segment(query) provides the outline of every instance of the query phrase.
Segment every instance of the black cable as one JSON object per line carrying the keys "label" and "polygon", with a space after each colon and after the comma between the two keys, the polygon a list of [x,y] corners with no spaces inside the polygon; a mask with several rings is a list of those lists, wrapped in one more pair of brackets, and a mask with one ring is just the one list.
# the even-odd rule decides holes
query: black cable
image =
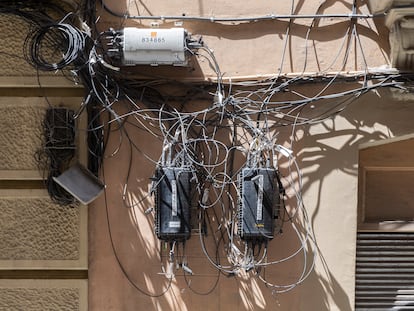
{"label": "black cable", "polygon": [[120,14],[114,11],[107,6],[104,2],[104,0],[100,0],[101,5],[104,9],[107,12],[112,15],[116,17],[122,18],[126,18],[128,15],[127,11],[125,14]]}
{"label": "black cable", "polygon": [[87,131],[88,159],[88,167],[91,172],[97,176],[100,168],[102,164],[105,147],[104,139],[103,134],[104,133],[103,128],[100,128],[101,122],[100,114],[99,112],[101,108],[94,104],[90,104],[87,106],[88,126],[92,129]]}
{"label": "black cable", "polygon": [[191,285],[191,283],[188,278],[189,278],[187,271],[184,269],[183,268],[184,274],[183,272],[184,278],[184,279],[188,288],[194,293],[201,296],[206,296],[210,294],[217,288],[220,278],[220,270],[217,270],[217,276],[215,281],[212,287],[206,291],[205,292],[201,292],[197,290],[194,289]]}
{"label": "black cable", "polygon": [[[107,198],[106,186],[104,190],[104,195],[107,227],[110,240],[111,247],[116,260],[122,272],[130,284],[137,290],[141,293],[149,297],[155,298],[160,297],[166,294],[171,287],[172,282],[172,278],[169,278],[169,281],[166,287],[162,292],[154,294],[148,292],[139,287],[131,278],[122,263],[116,250],[112,235],[112,233],[109,216],[109,210]],[[105,184],[105,179],[104,166],[101,167],[103,180]]]}
{"label": "black cable", "polygon": [[[78,60],[79,56],[83,56],[83,51],[85,47],[86,38],[84,34],[75,27],[69,24],[58,23],[42,26],[28,34],[25,43],[25,53],[27,61],[33,66],[45,71],[53,71],[62,69]],[[55,58],[57,54],[57,60],[49,59],[51,56]]]}

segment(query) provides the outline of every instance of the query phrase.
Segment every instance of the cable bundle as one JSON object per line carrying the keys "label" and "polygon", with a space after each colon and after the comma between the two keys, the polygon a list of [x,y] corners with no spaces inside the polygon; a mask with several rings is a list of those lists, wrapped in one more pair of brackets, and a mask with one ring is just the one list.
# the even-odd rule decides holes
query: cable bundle
{"label": "cable bundle", "polygon": [[[28,61],[35,67],[45,71],[53,71],[62,69],[78,60],[80,56],[83,56],[85,45],[85,35],[77,28],[69,24],[63,23],[44,25],[32,32],[26,45],[26,53]],[[59,61],[51,61],[55,56]]]}
{"label": "cable bundle", "polygon": [[68,205],[74,203],[74,197],[70,194],[54,181],[53,178],[58,176],[69,167],[71,161],[75,154],[76,149],[75,144],[75,131],[74,126],[73,111],[65,108],[49,108],[46,112],[45,118],[43,124],[43,134],[44,140],[42,148],[37,152],[37,157],[40,167],[47,176],[45,181],[49,195],[56,203],[63,205]]}

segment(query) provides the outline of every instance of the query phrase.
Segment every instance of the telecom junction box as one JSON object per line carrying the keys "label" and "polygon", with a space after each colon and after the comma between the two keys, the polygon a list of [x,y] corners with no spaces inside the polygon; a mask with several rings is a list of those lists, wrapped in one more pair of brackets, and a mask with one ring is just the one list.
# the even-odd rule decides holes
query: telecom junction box
{"label": "telecom junction box", "polygon": [[244,167],[239,175],[238,184],[239,184],[238,215],[238,233],[243,240],[268,240],[273,238],[275,225],[275,219],[278,218],[280,210],[280,196],[277,170],[273,168],[254,168]]}
{"label": "telecom junction box", "polygon": [[123,29],[122,50],[122,61],[123,65],[171,65],[184,66],[187,64],[186,49],[186,42],[187,34],[184,28],[159,29],[157,28],[143,28],[127,27]]}
{"label": "telecom junction box", "polygon": [[191,197],[191,185],[190,181],[192,174],[189,168],[178,167],[160,167],[156,169],[155,176],[156,187],[155,192],[155,202],[156,214],[155,229],[157,237],[162,240],[169,241],[185,240],[189,238],[191,233],[190,215]]}

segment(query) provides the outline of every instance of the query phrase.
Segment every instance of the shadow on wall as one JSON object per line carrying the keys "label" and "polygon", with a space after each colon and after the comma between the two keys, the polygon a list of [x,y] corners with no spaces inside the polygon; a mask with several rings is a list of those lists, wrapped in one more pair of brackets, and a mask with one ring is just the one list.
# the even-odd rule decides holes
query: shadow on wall
{"label": "shadow on wall", "polygon": [[[297,151],[297,158],[303,173],[303,194],[312,194],[313,200],[312,206],[306,206],[312,211],[311,216],[313,228],[317,227],[316,220],[325,214],[332,215],[332,210],[336,210],[342,215],[337,219],[331,219],[330,221],[339,223],[336,230],[341,230],[342,217],[346,217],[347,213],[356,214],[356,205],[343,202],[343,207],[352,207],[351,211],[344,210],[340,213],[336,207],[324,204],[323,200],[330,188],[345,192],[352,193],[351,200],[356,204],[356,185],[343,184],[340,175],[358,177],[358,148],[360,144],[412,133],[414,129],[411,118],[414,109],[409,101],[397,101],[395,95],[397,91],[386,89],[366,94],[345,109],[340,115],[315,125],[302,127],[298,127],[294,141],[293,149]],[[308,290],[304,292],[308,299],[318,305],[317,310],[332,310],[333,303],[341,310],[352,310],[349,294],[345,292],[342,286],[331,272],[329,267],[341,265],[344,263],[326,263],[324,257],[324,250],[322,249],[319,254],[325,268],[321,271],[314,272],[304,286],[310,285]],[[326,177],[333,174],[338,175],[337,179],[338,185],[325,184]],[[345,271],[344,275],[352,276],[354,271]],[[320,234],[331,235],[336,233],[330,232],[321,232]],[[280,137],[290,137],[287,132]],[[346,232],[354,236],[355,232]],[[338,251],[344,251],[344,245]],[[315,301],[315,295],[321,298]],[[290,144],[289,139],[284,142]],[[342,269],[347,269],[347,264]],[[344,178],[346,182],[350,178]]]}
{"label": "shadow on wall", "polygon": [[333,119],[329,119],[318,125],[299,128],[297,132],[301,136],[294,146],[302,170],[305,172],[304,177],[306,181],[303,185],[303,192],[307,192],[313,183],[318,182],[318,198],[313,218],[319,213],[321,191],[325,177],[333,171],[338,170],[345,174],[358,176],[358,146],[364,143],[412,133],[414,128],[409,117],[412,108],[410,102],[397,102],[392,92],[399,92],[388,90],[379,90],[365,95],[345,109],[340,115]]}
{"label": "shadow on wall", "polygon": [[[311,305],[312,310],[331,311],[331,310],[352,311],[353,307],[351,306],[352,302],[349,297],[349,293],[345,292],[341,284],[333,277],[329,271],[327,271],[321,275],[313,271],[309,278],[308,283],[312,283],[312,290],[304,291],[303,295],[299,298],[306,301],[308,301],[308,305]],[[307,310],[302,307],[298,310]]]}

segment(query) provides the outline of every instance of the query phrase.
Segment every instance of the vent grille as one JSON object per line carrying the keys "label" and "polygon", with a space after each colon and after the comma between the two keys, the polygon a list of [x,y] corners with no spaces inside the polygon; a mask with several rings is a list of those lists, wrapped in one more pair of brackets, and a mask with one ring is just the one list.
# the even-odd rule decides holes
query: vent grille
{"label": "vent grille", "polygon": [[366,232],[359,232],[357,235],[356,274],[355,311],[383,310],[414,310],[414,233]]}

